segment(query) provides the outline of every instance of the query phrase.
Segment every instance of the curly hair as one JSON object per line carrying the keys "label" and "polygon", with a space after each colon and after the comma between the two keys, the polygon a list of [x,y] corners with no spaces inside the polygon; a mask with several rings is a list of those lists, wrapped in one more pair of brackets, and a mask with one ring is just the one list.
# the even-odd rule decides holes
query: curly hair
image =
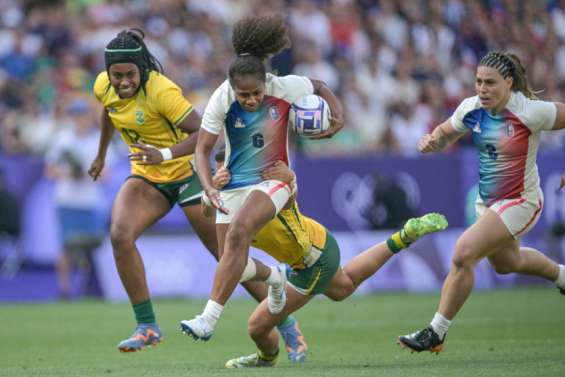
{"label": "curly hair", "polygon": [[529,88],[525,68],[516,54],[509,53],[505,53],[497,51],[493,51],[485,55],[480,61],[478,65],[496,69],[503,78],[512,77],[513,81],[511,89],[514,91],[522,92],[526,97],[536,99],[536,92]]}
{"label": "curly hair", "polygon": [[230,66],[228,73],[230,81],[237,75],[255,75],[264,82],[266,75],[265,60],[277,54],[283,50],[289,48],[291,44],[287,27],[281,15],[271,15],[270,16],[254,17],[246,18],[239,21],[235,24],[232,39],[232,44],[237,56]]}

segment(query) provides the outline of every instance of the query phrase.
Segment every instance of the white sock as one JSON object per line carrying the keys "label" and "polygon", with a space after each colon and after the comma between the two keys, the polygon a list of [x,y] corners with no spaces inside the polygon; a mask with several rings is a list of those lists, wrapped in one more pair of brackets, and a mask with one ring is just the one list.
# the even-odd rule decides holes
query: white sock
{"label": "white sock", "polygon": [[444,338],[452,321],[451,321],[447,319],[441,314],[437,312],[436,312],[430,324],[435,332],[437,333],[440,339]]}
{"label": "white sock", "polygon": [[279,285],[283,282],[280,275],[280,271],[276,268],[278,267],[270,266],[271,272],[268,278],[265,280],[266,284],[271,285]]}
{"label": "white sock", "polygon": [[560,264],[559,267],[559,272],[558,277],[555,281],[556,285],[560,288],[565,289],[565,265]]}
{"label": "white sock", "polygon": [[209,323],[212,328],[214,328],[219,319],[224,307],[225,306],[221,305],[210,299],[208,301],[202,314],[202,317]]}

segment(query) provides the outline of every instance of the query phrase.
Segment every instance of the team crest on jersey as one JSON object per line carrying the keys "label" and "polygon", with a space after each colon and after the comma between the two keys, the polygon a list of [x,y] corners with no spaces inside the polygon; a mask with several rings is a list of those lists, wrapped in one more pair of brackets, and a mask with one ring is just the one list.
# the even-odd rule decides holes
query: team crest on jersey
{"label": "team crest on jersey", "polygon": [[482,131],[481,130],[480,124],[481,123],[477,122],[473,129],[471,130],[476,133],[481,134]]}
{"label": "team crest on jersey", "polygon": [[234,128],[245,128],[245,125],[240,118],[237,118],[235,124],[234,123]]}
{"label": "team crest on jersey", "polygon": [[276,121],[277,120],[280,118],[280,114],[277,107],[276,106],[272,106],[271,108],[270,106],[269,112],[272,119]]}
{"label": "team crest on jersey", "polygon": [[507,136],[509,137],[513,137],[515,134],[515,130],[514,126],[511,122],[507,122],[506,125]]}
{"label": "team crest on jersey", "polygon": [[135,115],[136,121],[138,125],[143,125],[145,120],[144,118],[144,114],[143,110],[136,110]]}

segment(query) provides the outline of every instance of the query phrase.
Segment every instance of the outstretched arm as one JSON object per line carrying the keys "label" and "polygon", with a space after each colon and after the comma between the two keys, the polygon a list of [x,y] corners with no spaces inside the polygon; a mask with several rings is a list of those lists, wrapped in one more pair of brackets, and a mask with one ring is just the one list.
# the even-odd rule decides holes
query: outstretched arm
{"label": "outstretched arm", "polygon": [[95,180],[99,177],[104,167],[108,147],[112,137],[114,131],[114,127],[110,118],[105,109],[103,107],[101,115],[101,132],[100,136],[98,152],[88,171],[89,176],[90,176]]}
{"label": "outstretched arm", "polygon": [[202,129],[199,134],[198,141],[196,147],[196,153],[195,153],[197,173],[203,187],[206,195],[214,207],[224,213],[228,213],[227,209],[224,207],[219,194],[219,190],[214,185],[211,172],[210,159],[211,152],[219,136]]}
{"label": "outstretched arm", "polygon": [[444,150],[455,142],[466,133],[459,132],[454,129],[451,123],[451,119],[448,119],[439,125],[429,134],[424,135],[418,144],[418,150],[422,153],[436,152]]}

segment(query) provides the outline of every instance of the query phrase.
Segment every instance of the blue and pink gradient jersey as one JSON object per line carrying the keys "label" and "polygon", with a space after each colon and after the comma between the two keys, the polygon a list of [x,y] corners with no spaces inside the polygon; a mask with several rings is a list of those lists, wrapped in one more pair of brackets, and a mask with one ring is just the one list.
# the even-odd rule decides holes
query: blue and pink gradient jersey
{"label": "blue and pink gradient jersey", "polygon": [[214,92],[207,105],[202,120],[201,128],[217,136],[223,128],[225,138],[227,167],[231,174],[231,180],[222,190],[227,190],[252,185],[261,182],[260,173],[279,159],[288,163],[288,139],[287,134],[288,115],[290,104],[305,95],[313,93],[313,85],[307,77],[291,75],[280,77],[267,73],[265,96],[259,109],[254,112],[245,111],[236,100],[234,92],[227,80]]}
{"label": "blue and pink gradient jersey", "polygon": [[482,108],[478,96],[471,97],[464,100],[456,110],[451,119],[452,126],[459,132],[472,131],[472,139],[480,154],[479,189],[479,195],[488,207],[495,202],[502,199],[520,198],[523,194],[532,192],[539,188],[539,179],[536,158],[541,130],[550,130],[554,126],[556,115],[555,103],[538,100],[533,100],[526,97],[520,92],[513,92],[505,109],[501,112],[495,115]]}

